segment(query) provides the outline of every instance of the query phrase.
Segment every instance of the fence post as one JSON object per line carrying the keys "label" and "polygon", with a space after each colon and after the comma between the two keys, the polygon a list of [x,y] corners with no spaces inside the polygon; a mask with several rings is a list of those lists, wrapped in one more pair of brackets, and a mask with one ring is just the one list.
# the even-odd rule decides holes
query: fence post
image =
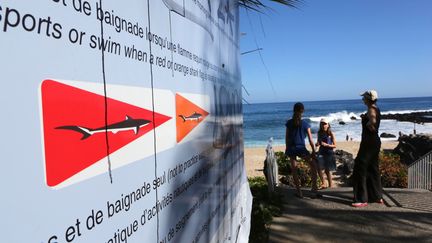
{"label": "fence post", "polygon": [[271,137],[268,142],[266,149],[266,151],[265,168],[266,168],[264,172],[266,176],[268,187],[269,192],[273,192],[278,184],[278,167],[274,152],[272,145],[273,141],[273,138]]}

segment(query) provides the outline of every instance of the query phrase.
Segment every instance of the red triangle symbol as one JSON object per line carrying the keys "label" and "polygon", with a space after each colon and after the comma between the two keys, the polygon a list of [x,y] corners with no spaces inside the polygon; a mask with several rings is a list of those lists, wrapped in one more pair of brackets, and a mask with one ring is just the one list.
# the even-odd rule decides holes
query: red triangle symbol
{"label": "red triangle symbol", "polygon": [[195,128],[198,124],[202,122],[209,113],[187,99],[176,93],[176,120],[177,138],[177,142],[179,142]]}
{"label": "red triangle symbol", "polygon": [[172,118],[133,105],[107,97],[107,121],[105,125],[105,97],[97,94],[52,80],[44,80],[41,85],[41,99],[43,119],[44,146],[46,170],[46,177],[47,185],[51,187],[56,186],[104,158],[108,156],[106,138],[108,134],[109,155],[147,133]]}

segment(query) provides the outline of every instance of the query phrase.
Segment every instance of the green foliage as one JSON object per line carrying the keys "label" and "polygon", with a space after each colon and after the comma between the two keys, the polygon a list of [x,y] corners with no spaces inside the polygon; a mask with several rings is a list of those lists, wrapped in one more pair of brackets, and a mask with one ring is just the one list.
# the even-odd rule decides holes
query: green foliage
{"label": "green foliage", "polygon": [[[283,152],[277,151],[279,152],[275,152],[275,156],[277,161],[278,166],[280,175],[284,175],[285,177],[281,179],[281,183],[287,184],[293,187],[296,187],[293,183],[292,175],[292,171],[290,162]],[[299,177],[300,183],[302,187],[311,187],[311,183],[310,168],[307,162],[303,160],[299,160],[297,164],[297,173]]]}
{"label": "green foliage", "polygon": [[269,228],[269,224],[271,223],[273,216],[281,215],[282,203],[282,196],[274,193],[269,193],[267,187],[267,183],[264,177],[253,177],[248,179],[253,198],[252,210],[251,223],[251,227],[249,239],[250,243],[255,243],[267,242],[268,238]]}
{"label": "green foliage", "polygon": [[407,186],[408,175],[407,170],[407,166],[400,162],[400,158],[398,155],[390,153],[381,153],[379,158],[380,162],[380,170],[382,185],[383,187],[387,187],[406,188]]}
{"label": "green foliage", "polygon": [[281,175],[287,175],[291,174],[291,167],[290,162],[283,152],[279,151],[277,152],[275,152],[275,156],[278,166],[278,173]]}
{"label": "green foliage", "polygon": [[311,182],[312,180],[310,174],[311,176],[311,170],[307,162],[303,160],[300,160],[297,164],[297,173],[299,177],[301,187],[312,187],[312,183]]}
{"label": "green foliage", "polygon": [[[400,162],[400,158],[397,154],[387,153],[380,153],[380,170],[382,185],[384,187],[403,188],[407,188],[407,166]],[[281,180],[282,183],[287,184],[294,187],[292,176],[292,172],[290,162],[283,152],[275,152],[275,155],[279,169],[279,174],[284,176]],[[310,167],[309,167],[308,163],[301,159],[297,164],[297,171],[302,187],[311,187]],[[351,178],[349,178],[348,185],[352,185]],[[319,183],[319,178],[317,178]]]}

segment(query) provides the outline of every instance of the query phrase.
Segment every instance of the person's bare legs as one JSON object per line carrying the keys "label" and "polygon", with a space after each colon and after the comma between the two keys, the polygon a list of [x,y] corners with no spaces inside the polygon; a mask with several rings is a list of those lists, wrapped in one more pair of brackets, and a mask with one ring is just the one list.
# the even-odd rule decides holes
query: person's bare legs
{"label": "person's bare legs", "polygon": [[317,167],[315,159],[310,156],[308,156],[304,159],[309,163],[310,169],[311,180],[312,186],[312,191],[316,191],[318,190],[317,183],[317,176],[318,172],[317,171]]}
{"label": "person's bare legs", "polygon": [[302,192],[300,187],[300,183],[297,170],[297,162],[295,157],[290,157],[291,168],[294,181],[295,186],[297,191],[297,196],[299,197],[303,197]]}
{"label": "person's bare legs", "polygon": [[328,187],[331,188],[333,184],[332,181],[332,175],[330,171],[328,170],[330,169],[325,169],[325,172],[327,177],[328,183]]}
{"label": "person's bare legs", "polygon": [[323,188],[325,188],[325,183],[323,174],[323,170],[322,170],[319,168],[317,168],[319,178],[321,183],[320,182],[320,187]]}

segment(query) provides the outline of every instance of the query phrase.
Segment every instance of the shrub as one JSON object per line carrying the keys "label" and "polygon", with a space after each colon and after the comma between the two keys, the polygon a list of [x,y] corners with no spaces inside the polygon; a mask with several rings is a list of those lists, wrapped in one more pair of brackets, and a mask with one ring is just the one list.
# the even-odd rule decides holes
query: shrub
{"label": "shrub", "polygon": [[279,174],[283,175],[287,175],[291,174],[291,167],[290,163],[288,159],[283,152],[279,151],[274,153],[277,161],[278,166],[278,170]]}
{"label": "shrub", "polygon": [[267,183],[264,177],[253,177],[248,179],[253,198],[251,221],[251,227],[249,239],[250,243],[255,243],[267,242],[268,238],[269,230],[269,226],[272,220],[273,216],[281,215],[282,203],[282,196],[274,193],[269,193],[267,187]]}
{"label": "shrub", "polygon": [[407,186],[407,179],[408,181],[407,174],[408,176],[407,170],[407,166],[401,163],[399,155],[394,154],[390,153],[380,153],[380,170],[382,185],[383,187],[387,187],[406,188]]}
{"label": "shrub", "polygon": [[297,164],[297,173],[299,177],[301,187],[311,187],[312,183],[311,182],[312,180],[310,174],[311,174],[311,170],[308,164],[308,163],[303,160],[300,160]]}
{"label": "shrub", "polygon": [[[275,156],[277,161],[278,166],[280,175],[284,175],[285,177],[281,179],[281,183],[287,184],[293,187],[295,186],[293,182],[292,175],[292,171],[290,162],[283,152],[277,151],[279,152],[275,152]],[[299,177],[300,183],[302,187],[311,187],[310,167],[309,166],[307,162],[303,160],[299,160],[297,164],[297,172]]]}

